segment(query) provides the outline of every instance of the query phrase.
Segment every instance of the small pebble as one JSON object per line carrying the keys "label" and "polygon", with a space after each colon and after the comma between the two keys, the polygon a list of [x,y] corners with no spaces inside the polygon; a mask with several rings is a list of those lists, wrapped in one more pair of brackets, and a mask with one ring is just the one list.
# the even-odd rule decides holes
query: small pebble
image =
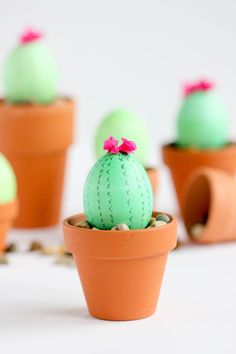
{"label": "small pebble", "polygon": [[93,226],[92,230],[100,230],[98,228],[94,227]]}
{"label": "small pebble", "polygon": [[86,220],[82,220],[84,221],[79,221],[73,225],[80,228],[88,229],[92,229],[91,228],[89,224]]}
{"label": "small pebble", "polygon": [[168,224],[164,221],[160,220],[157,221],[157,220],[153,222],[150,227],[152,227],[150,228],[158,227]]}
{"label": "small pebble", "polygon": [[165,223],[169,223],[171,220],[171,218],[166,214],[158,214],[156,218],[157,221],[164,221]]}
{"label": "small pebble", "polygon": [[125,231],[130,230],[128,226],[125,224],[119,224],[115,226],[110,230]]}
{"label": "small pebble", "polygon": [[5,250],[6,253],[12,253],[17,251],[17,247],[15,243],[12,243],[8,245],[7,246]]}
{"label": "small pebble", "polygon": [[8,264],[8,260],[5,254],[1,253],[0,256],[0,265],[4,265]]}
{"label": "small pebble", "polygon": [[46,247],[42,248],[42,254],[47,255],[59,255],[63,254],[62,249],[61,247]]}
{"label": "small pebble", "polygon": [[196,239],[200,237],[199,236],[203,233],[204,229],[204,225],[200,223],[197,223],[193,225],[190,230],[190,235],[194,238]]}
{"label": "small pebble", "polygon": [[69,266],[71,267],[74,266],[74,263],[72,255],[68,253],[69,254],[59,255],[57,256],[55,260],[56,265],[57,264]]}
{"label": "small pebble", "polygon": [[153,217],[152,216],[149,222],[148,226],[150,226],[157,220]]}
{"label": "small pebble", "polygon": [[37,251],[41,251],[43,248],[42,244],[39,242],[36,241],[32,242],[29,248],[29,251],[32,252]]}

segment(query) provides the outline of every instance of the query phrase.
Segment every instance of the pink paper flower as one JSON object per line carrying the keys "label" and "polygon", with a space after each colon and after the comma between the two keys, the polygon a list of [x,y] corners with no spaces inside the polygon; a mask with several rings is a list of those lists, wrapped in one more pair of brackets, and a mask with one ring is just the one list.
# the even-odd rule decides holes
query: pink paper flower
{"label": "pink paper flower", "polygon": [[103,149],[108,151],[109,153],[113,154],[117,154],[119,153],[118,140],[114,139],[111,135],[107,140],[105,140],[104,144]]}
{"label": "pink paper flower", "polygon": [[186,84],[184,87],[184,95],[187,96],[196,92],[201,91],[206,91],[210,90],[215,87],[214,86],[213,83],[210,82],[206,80],[201,80],[192,84]]}
{"label": "pink paper flower", "polygon": [[136,144],[132,141],[128,140],[124,138],[122,138],[122,143],[119,147],[119,151],[123,153],[133,153],[137,148]]}
{"label": "pink paper flower", "polygon": [[38,40],[42,38],[42,33],[40,32],[29,29],[25,31],[20,38],[20,43],[22,44],[26,44],[31,42],[34,41]]}

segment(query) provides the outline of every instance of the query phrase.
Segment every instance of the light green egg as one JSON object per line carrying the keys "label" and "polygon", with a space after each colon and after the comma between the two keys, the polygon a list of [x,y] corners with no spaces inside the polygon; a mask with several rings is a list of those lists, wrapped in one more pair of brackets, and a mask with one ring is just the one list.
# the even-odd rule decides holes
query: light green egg
{"label": "light green egg", "polygon": [[229,118],[227,110],[220,98],[212,91],[208,91],[206,92],[197,92],[187,96],[179,112],[177,124],[178,136],[177,143],[179,147],[187,148],[190,147],[202,149],[216,149],[226,145],[228,141],[229,125]]}
{"label": "light green egg", "polygon": [[15,201],[17,191],[16,178],[13,169],[8,161],[3,154],[0,153],[0,204],[11,203],[14,199]]}
{"label": "light green egg", "polygon": [[150,139],[148,130],[147,126],[143,120],[139,118],[136,114],[130,111],[123,109],[119,109],[113,111],[106,116],[102,121],[100,125],[97,130],[95,141],[95,147],[96,157],[98,158],[105,154],[105,152],[103,149],[103,144],[106,139],[111,135],[121,143],[121,138],[123,137],[127,139],[135,142],[137,146],[137,150],[135,154],[136,158],[144,165],[146,164],[148,159]]}
{"label": "light green egg", "polygon": [[51,53],[41,40],[19,45],[10,55],[6,63],[5,80],[5,90],[6,98],[9,102],[14,103],[34,102],[42,104],[47,104],[52,102],[55,100],[57,93],[58,77],[57,68],[53,57]]}

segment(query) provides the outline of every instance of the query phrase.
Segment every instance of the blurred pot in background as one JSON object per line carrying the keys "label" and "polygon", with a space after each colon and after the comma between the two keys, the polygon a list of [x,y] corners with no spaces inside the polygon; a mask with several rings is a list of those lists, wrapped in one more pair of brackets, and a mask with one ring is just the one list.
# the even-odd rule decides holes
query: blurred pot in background
{"label": "blurred pot in background", "polygon": [[183,196],[182,214],[185,226],[189,236],[193,241],[201,243],[210,243],[236,240],[236,221],[235,217],[236,209],[236,182],[235,178],[224,172],[219,170],[208,168],[202,168],[195,171],[187,181],[184,189]]}
{"label": "blurred pot in background", "polygon": [[200,81],[196,83],[185,87],[185,98],[179,112],[177,125],[178,131],[178,137],[177,142],[163,146],[163,157],[165,164],[169,167],[175,188],[178,201],[181,210],[183,203],[183,191],[186,180],[191,175],[193,171],[201,167],[210,167],[225,171],[231,175],[234,175],[236,171],[236,145],[228,143],[229,120],[227,111],[224,105],[216,94],[211,83],[206,81]]}
{"label": "blurred pot in background", "polygon": [[41,33],[29,30],[25,32],[21,37],[19,46],[11,53],[7,61],[5,77],[5,85],[6,99],[0,101],[0,150],[7,156],[15,171],[18,183],[19,213],[14,226],[21,227],[44,227],[54,225],[59,222],[67,149],[72,142],[74,119],[74,102],[70,99],[57,96],[57,69],[53,58],[50,52],[43,42]]}

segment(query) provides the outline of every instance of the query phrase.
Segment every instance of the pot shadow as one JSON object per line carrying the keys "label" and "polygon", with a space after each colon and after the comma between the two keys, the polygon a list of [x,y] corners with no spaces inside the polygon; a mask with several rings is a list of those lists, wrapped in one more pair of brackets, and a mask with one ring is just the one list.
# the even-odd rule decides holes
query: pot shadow
{"label": "pot shadow", "polygon": [[92,319],[92,318],[88,311],[86,307],[78,307],[76,308],[50,308],[42,310],[41,309],[41,314],[46,316],[55,317],[61,317],[73,319],[79,320],[77,319],[88,321]]}
{"label": "pot shadow", "polygon": [[86,307],[82,307],[70,308],[51,306],[46,306],[42,304],[33,306],[23,306],[19,304],[12,305],[10,311],[8,307],[2,310],[1,309],[0,324],[0,329],[11,330],[14,328],[16,329],[25,328],[32,329],[36,329],[40,327],[47,327],[58,328],[65,326],[73,328],[76,326],[77,327],[85,329],[89,326],[94,326],[98,321],[91,316],[90,315]]}

